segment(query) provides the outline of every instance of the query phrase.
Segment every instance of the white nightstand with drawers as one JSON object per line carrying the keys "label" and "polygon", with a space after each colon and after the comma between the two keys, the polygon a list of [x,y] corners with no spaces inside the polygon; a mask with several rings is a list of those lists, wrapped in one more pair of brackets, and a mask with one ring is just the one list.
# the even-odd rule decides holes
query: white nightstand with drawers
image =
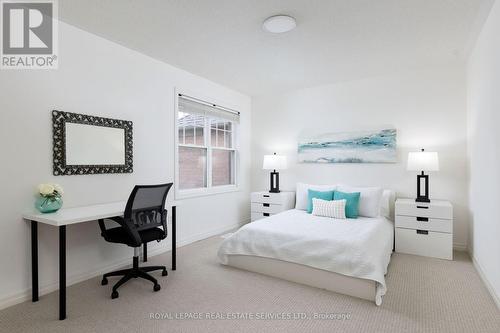
{"label": "white nightstand with drawers", "polygon": [[417,202],[413,199],[397,199],[395,206],[395,250],[398,252],[438,258],[452,260],[453,256],[453,208],[450,202],[441,200],[433,200],[429,203],[425,203]]}
{"label": "white nightstand with drawers", "polygon": [[286,210],[293,209],[295,205],[295,192],[284,191],[277,193],[272,193],[265,191],[260,192],[255,192],[251,193],[251,221],[267,217],[281,212]]}

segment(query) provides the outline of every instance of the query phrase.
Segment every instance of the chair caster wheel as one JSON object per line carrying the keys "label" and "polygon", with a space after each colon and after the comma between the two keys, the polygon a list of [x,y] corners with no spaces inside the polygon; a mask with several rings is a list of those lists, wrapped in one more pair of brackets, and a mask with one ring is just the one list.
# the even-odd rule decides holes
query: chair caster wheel
{"label": "chair caster wheel", "polygon": [[158,284],[155,284],[153,289],[154,289],[155,292],[159,291],[161,288],[162,287]]}
{"label": "chair caster wheel", "polygon": [[111,295],[111,298],[114,299],[118,298],[119,297],[119,293],[117,291],[113,291]]}
{"label": "chair caster wheel", "polygon": [[108,282],[107,278],[103,278],[101,282],[101,286],[102,284],[103,286],[108,284]]}
{"label": "chair caster wheel", "polygon": [[162,276],[167,276],[168,274],[167,270],[165,268],[162,272]]}

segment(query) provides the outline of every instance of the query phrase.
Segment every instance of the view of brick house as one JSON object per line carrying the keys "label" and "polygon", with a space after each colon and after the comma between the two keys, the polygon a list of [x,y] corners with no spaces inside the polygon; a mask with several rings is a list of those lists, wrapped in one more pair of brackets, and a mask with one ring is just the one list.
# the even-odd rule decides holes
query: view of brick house
{"label": "view of brick house", "polygon": [[227,148],[233,148],[232,135],[232,122],[225,120],[207,119],[210,123],[210,138],[209,142],[205,143],[205,127],[206,117],[202,115],[184,113],[180,112],[178,123],[179,153],[179,189],[190,189],[206,187],[208,185],[207,174],[208,152],[211,151],[212,173],[212,186],[217,186],[234,184],[234,159],[235,154],[233,150],[227,150]]}

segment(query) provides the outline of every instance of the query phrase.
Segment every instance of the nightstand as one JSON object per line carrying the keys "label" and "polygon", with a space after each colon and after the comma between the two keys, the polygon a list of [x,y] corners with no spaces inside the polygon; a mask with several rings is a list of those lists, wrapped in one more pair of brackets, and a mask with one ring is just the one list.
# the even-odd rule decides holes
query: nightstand
{"label": "nightstand", "polygon": [[272,193],[265,191],[260,192],[255,192],[251,193],[251,221],[253,221],[276,214],[282,212],[286,210],[293,209],[295,205],[295,192],[284,191],[277,193]]}
{"label": "nightstand", "polygon": [[441,200],[433,200],[429,203],[425,203],[417,202],[413,199],[397,199],[395,206],[395,248],[396,252],[439,258],[444,259],[452,260],[453,256],[453,208],[450,202]]}

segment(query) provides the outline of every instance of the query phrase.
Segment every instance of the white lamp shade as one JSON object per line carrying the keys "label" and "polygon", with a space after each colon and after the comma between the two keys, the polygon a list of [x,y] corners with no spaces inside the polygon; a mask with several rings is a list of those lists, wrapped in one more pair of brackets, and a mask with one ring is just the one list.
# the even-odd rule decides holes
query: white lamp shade
{"label": "white lamp shade", "polygon": [[438,152],[430,152],[422,151],[420,152],[409,152],[408,157],[407,170],[412,171],[439,171],[439,167]]}
{"label": "white lamp shade", "polygon": [[287,167],[287,161],[286,156],[278,155],[266,155],[264,156],[263,165],[263,169],[268,170],[279,170],[286,169]]}

